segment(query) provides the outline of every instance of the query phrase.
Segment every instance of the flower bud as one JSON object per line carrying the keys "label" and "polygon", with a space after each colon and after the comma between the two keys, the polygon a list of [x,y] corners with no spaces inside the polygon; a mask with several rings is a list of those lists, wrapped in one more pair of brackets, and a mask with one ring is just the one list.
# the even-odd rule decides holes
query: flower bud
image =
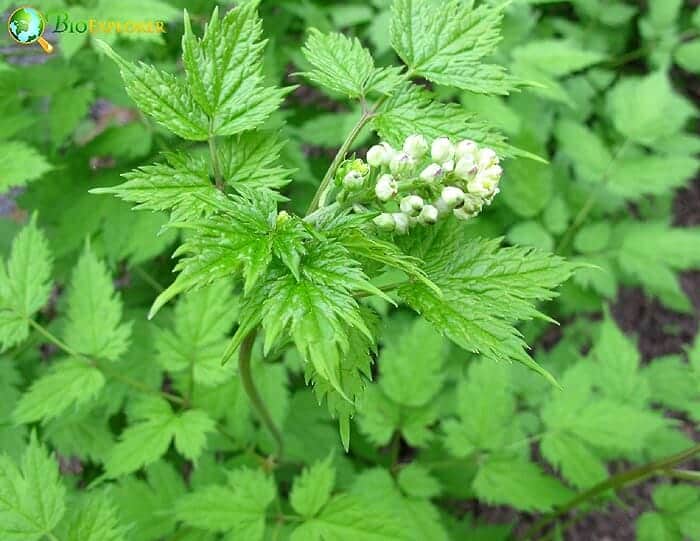
{"label": "flower bud", "polygon": [[459,208],[452,211],[455,218],[459,220],[466,221],[474,217],[476,215],[475,214],[465,211],[464,208]]}
{"label": "flower bud", "polygon": [[423,207],[418,217],[419,224],[427,225],[431,225],[436,223],[438,219],[439,214],[438,210],[435,206],[428,204]]}
{"label": "flower bud", "polygon": [[375,195],[380,201],[385,202],[394,197],[398,192],[398,186],[394,178],[388,174],[384,174],[379,177],[375,187]]}
{"label": "flower bud", "polygon": [[499,163],[498,157],[494,150],[488,148],[484,148],[479,150],[477,154],[477,162],[480,169],[486,169],[490,167]]}
{"label": "flower bud", "polygon": [[392,232],[396,228],[396,224],[393,216],[389,213],[382,213],[374,218],[373,221],[378,228],[383,231]]}
{"label": "flower bud", "polygon": [[487,198],[493,196],[498,188],[499,177],[490,176],[481,172],[476,175],[476,177],[468,182],[467,187],[469,193],[479,196],[482,198]]}
{"label": "flower bud", "polygon": [[347,173],[343,179],[343,187],[350,191],[354,191],[359,189],[363,186],[364,178],[360,172],[351,170]]}
{"label": "flower bud", "polygon": [[441,177],[445,173],[440,165],[434,163],[429,165],[422,171],[420,175],[420,179],[426,182],[431,183],[435,181]]}
{"label": "flower bud", "polygon": [[409,229],[409,217],[405,214],[400,212],[398,213],[393,213],[392,215],[395,225],[395,232],[399,234],[406,234]]}
{"label": "flower bud", "polygon": [[404,152],[398,152],[391,158],[390,166],[391,173],[396,176],[404,176],[410,173],[413,169],[415,165],[415,160]]}
{"label": "flower bud", "polygon": [[466,180],[473,178],[476,174],[478,170],[477,164],[472,157],[467,156],[458,160],[457,165],[456,163],[454,174],[459,178]]}
{"label": "flower bud", "polygon": [[493,165],[480,173],[487,177],[492,179],[496,182],[498,182],[502,176],[503,172],[502,168],[498,165]]}
{"label": "flower bud", "polygon": [[482,210],[483,206],[483,201],[480,197],[473,195],[469,194],[465,194],[464,202],[461,208],[465,214],[469,214],[471,216],[476,216]]}
{"label": "flower bud", "polygon": [[421,159],[426,153],[428,149],[428,144],[425,138],[421,135],[410,135],[405,140],[403,146],[403,151],[414,159]]}
{"label": "flower bud", "polygon": [[441,196],[434,203],[435,208],[437,209],[440,217],[442,217],[450,213],[452,209]]}
{"label": "flower bud", "polygon": [[431,157],[436,162],[442,163],[454,158],[454,146],[447,137],[439,137],[433,141],[431,148]]}
{"label": "flower bud", "polygon": [[387,149],[384,145],[379,144],[373,146],[367,151],[366,158],[368,164],[373,167],[379,167],[387,165],[389,163],[391,156]]}
{"label": "flower bud", "polygon": [[476,158],[478,150],[478,145],[474,141],[470,140],[462,140],[457,144],[455,153],[457,160],[467,157]]}
{"label": "flower bud", "polygon": [[423,199],[419,196],[415,195],[410,195],[403,198],[400,203],[400,207],[401,211],[409,216],[417,216],[423,207],[424,203]]}
{"label": "flower bud", "polygon": [[464,201],[465,194],[460,188],[452,186],[448,186],[443,189],[441,194],[441,198],[446,204],[450,209],[458,207],[462,205]]}
{"label": "flower bud", "polygon": [[454,171],[455,167],[455,161],[453,160],[448,160],[442,164],[442,167],[445,173],[448,173]]}

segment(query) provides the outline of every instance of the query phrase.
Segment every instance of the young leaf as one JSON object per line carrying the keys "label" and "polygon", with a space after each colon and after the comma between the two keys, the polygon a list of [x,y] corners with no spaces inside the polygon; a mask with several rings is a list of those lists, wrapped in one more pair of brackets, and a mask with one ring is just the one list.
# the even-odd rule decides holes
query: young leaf
{"label": "young leaf", "polygon": [[61,519],[65,511],[65,489],[59,479],[58,464],[38,441],[35,433],[32,433],[29,445],[24,454],[19,468],[6,456],[0,456],[0,533],[3,539],[9,541],[37,541],[51,532]]}
{"label": "young leaf", "polygon": [[85,248],[73,272],[68,295],[67,321],[64,333],[64,341],[74,350],[86,356],[116,361],[128,348],[131,329],[131,323],[122,323],[122,305],[121,296],[115,292],[112,279],[104,263],[100,261],[92,251],[90,245],[86,244]]}
{"label": "young leaf", "polygon": [[227,485],[212,485],[201,488],[179,499],[175,507],[175,516],[188,525],[208,531],[230,533],[236,537],[248,541],[259,541],[263,539],[265,527],[266,509],[275,498],[276,488],[273,479],[259,470],[239,469],[229,473]]}
{"label": "young leaf", "polygon": [[29,333],[29,320],[48,300],[51,287],[50,281],[52,261],[47,241],[43,233],[36,225],[36,215],[31,220],[14,239],[7,264],[0,259],[0,352],[25,340]]}
{"label": "young leaf", "polygon": [[0,176],[0,192],[4,192],[11,187],[16,186],[22,186],[41,177],[45,173],[50,170],[52,166],[43,155],[38,152],[32,147],[21,141],[0,141],[0,170],[2,173]]}
{"label": "young leaf", "polygon": [[483,4],[474,10],[473,3],[464,3],[459,0],[450,0],[438,3],[428,0],[396,0],[393,5],[393,15],[391,23],[391,43],[396,52],[413,73],[441,85],[453,86],[474,92],[492,94],[507,94],[515,85],[515,80],[508,75],[502,66],[481,63],[482,58],[493,53],[500,40],[500,26],[504,9]]}
{"label": "young leaf", "polygon": [[31,386],[27,392],[23,394],[15,409],[13,415],[17,423],[28,423],[42,420],[46,421],[59,416],[72,405],[78,406],[93,400],[102,389],[105,383],[104,377],[98,369],[81,359],[70,359],[58,362],[51,367],[48,374],[33,381]]}
{"label": "young leaf", "polygon": [[135,64],[127,61],[115,52],[105,43],[98,40],[97,43],[101,48],[119,67],[128,93],[140,109],[175,134],[184,139],[197,141],[206,140],[209,136],[209,123],[206,115],[183,82],[170,73],[163,72],[143,63]]}
{"label": "young leaf", "polygon": [[357,38],[351,38],[339,33],[324,34],[315,29],[312,29],[302,51],[307,60],[313,65],[312,71],[301,74],[314,83],[335,93],[354,98],[366,96],[370,91],[378,87],[384,92],[389,92],[401,81],[398,73],[392,70],[382,70],[375,68],[373,59],[369,51],[363,47]]}
{"label": "young leaf", "polygon": [[595,51],[582,49],[579,45],[565,40],[553,39],[531,41],[514,49],[512,53],[514,59],[518,62],[524,62],[550,75],[557,77],[562,77],[584,69],[603,60],[605,56]]}
{"label": "young leaf", "polygon": [[172,221],[183,221],[200,217],[202,214],[213,211],[206,198],[198,198],[197,193],[213,198],[223,198],[209,179],[207,165],[203,159],[179,153],[166,153],[166,163],[156,163],[152,165],[143,166],[122,175],[127,181],[117,186],[102,188],[95,188],[89,191],[95,194],[113,194],[125,201],[136,203],[135,209],[141,209],[157,211],[170,211]]}
{"label": "young leaf", "polygon": [[298,513],[307,519],[313,518],[329,500],[335,483],[335,469],[332,463],[332,454],[324,461],[317,462],[311,467],[306,469],[294,480],[289,498],[292,508]]}
{"label": "young leaf", "polygon": [[202,39],[197,39],[192,32],[189,16],[185,12],[185,30],[182,40],[183,60],[187,74],[188,90],[208,117],[208,135],[232,135],[256,128],[277,109],[288,89],[280,89],[263,86],[262,65],[262,54],[265,42],[261,40],[262,23],[257,14],[258,1],[251,1],[230,10],[223,18],[219,18],[218,8],[214,9]]}
{"label": "young leaf", "polygon": [[107,491],[98,494],[90,493],[81,498],[79,505],[71,509],[70,521],[59,539],[69,541],[124,541],[124,534],[125,528],[120,525],[117,509]]}
{"label": "young leaf", "polygon": [[441,489],[439,481],[433,477],[428,469],[415,462],[401,469],[397,478],[398,484],[404,492],[410,496],[421,498],[434,498],[440,495]]}

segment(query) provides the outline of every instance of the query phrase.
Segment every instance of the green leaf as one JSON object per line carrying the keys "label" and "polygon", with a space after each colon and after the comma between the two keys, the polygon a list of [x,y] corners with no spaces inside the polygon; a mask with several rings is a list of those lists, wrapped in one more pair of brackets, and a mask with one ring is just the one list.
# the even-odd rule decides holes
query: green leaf
{"label": "green leaf", "polygon": [[198,194],[216,199],[224,198],[210,181],[206,163],[203,159],[178,153],[168,153],[164,155],[168,163],[156,163],[152,165],[144,166],[122,175],[127,181],[119,185],[105,188],[95,188],[89,191],[95,194],[112,194],[125,201],[137,203],[134,208],[157,211],[171,211],[172,221],[183,221],[196,218],[212,210],[207,198],[199,198]]}
{"label": "green leaf", "polygon": [[399,148],[406,137],[412,134],[419,133],[430,139],[447,136],[455,140],[470,139],[494,149],[502,156],[527,155],[531,154],[513,148],[506,143],[504,137],[458,104],[446,104],[436,100],[429,92],[415,85],[407,83],[388,99],[371,123],[382,139]]}
{"label": "green leaf", "polygon": [[156,69],[143,63],[135,64],[127,61],[115,52],[104,42],[97,40],[97,44],[119,67],[126,87],[126,91],[140,109],[169,130],[183,139],[199,141],[209,138],[209,124],[207,116],[192,96],[184,83],[173,75]]}
{"label": "green leaf", "polygon": [[63,142],[75,129],[83,118],[87,115],[89,107],[93,99],[94,90],[92,86],[88,84],[76,88],[68,89],[54,96],[51,102],[51,112],[49,118],[49,132],[54,147],[59,147]]}
{"label": "green leaf", "polygon": [[390,32],[392,46],[413,74],[421,76],[437,84],[451,86],[479,93],[508,94],[515,82],[501,66],[481,63],[483,58],[492,54],[500,40],[500,26],[503,15],[501,7],[493,7],[483,4],[474,10],[473,3],[464,3],[459,0],[450,0],[438,3],[430,0],[396,0],[393,5],[393,13]]}
{"label": "green leaf", "polygon": [[658,296],[667,305],[678,310],[689,310],[691,306],[680,286],[674,271],[688,270],[700,266],[700,228],[672,228],[661,222],[629,222],[618,225],[615,234],[621,239],[618,256],[618,260],[623,270],[632,276],[651,293]]}
{"label": "green leaf", "polygon": [[71,509],[70,523],[65,529],[65,533],[62,533],[60,539],[68,541],[124,541],[124,529],[120,523],[117,509],[108,493],[104,492],[97,494],[92,492],[80,499],[79,505]]}
{"label": "green leaf", "polygon": [[174,437],[175,445],[178,451],[190,460],[196,461],[203,448],[207,433],[213,431],[214,423],[202,410],[188,410],[181,414],[175,414],[167,402],[160,398],[146,398],[137,404],[132,415],[132,423],[123,432],[118,443],[114,446],[105,466],[106,475],[111,478],[120,476],[134,471],[159,459],[167,450]]}
{"label": "green leaf", "polygon": [[607,467],[601,458],[597,456],[593,450],[579,439],[566,433],[552,433],[544,436],[540,443],[540,448],[545,459],[561,472],[562,476],[574,486],[581,488],[588,488],[604,480],[608,475]]}
{"label": "green leaf", "polygon": [[594,253],[604,250],[608,245],[611,235],[611,225],[607,222],[595,222],[583,226],[578,232],[574,238],[574,246],[580,253]]}
{"label": "green leaf", "polygon": [[65,489],[59,479],[58,464],[37,440],[36,434],[32,433],[29,445],[24,453],[19,469],[6,455],[0,456],[0,533],[5,541],[37,541],[52,530],[61,519],[65,511]]}
{"label": "green leaf", "polygon": [[381,83],[384,91],[389,91],[400,82],[399,73],[393,70],[380,70],[375,68],[373,59],[369,51],[363,47],[357,38],[351,38],[339,33],[324,34],[312,28],[302,50],[309,63],[313,66],[313,70],[301,74],[316,84],[335,93],[354,98],[363,97]]}
{"label": "green leaf", "polygon": [[508,241],[512,244],[524,246],[528,246],[539,249],[546,252],[550,252],[554,250],[554,240],[550,233],[538,222],[534,220],[529,220],[517,223],[509,229],[506,236]]}
{"label": "green leaf", "polygon": [[122,306],[121,295],[115,292],[112,278],[103,262],[97,259],[88,243],[85,248],[73,272],[68,293],[67,321],[64,333],[64,339],[67,345],[77,352],[87,356],[115,361],[128,349],[131,330],[131,323],[122,323]]}
{"label": "green leaf", "polygon": [[4,192],[9,188],[15,186],[22,186],[41,177],[48,171],[52,169],[52,165],[47,161],[45,157],[32,147],[21,141],[0,141],[0,171],[2,171],[2,175],[0,175],[0,192]]}
{"label": "green leaf", "polygon": [[579,45],[569,41],[557,39],[547,39],[531,41],[514,49],[512,55],[516,61],[529,64],[550,75],[557,77],[562,77],[584,69],[603,60],[605,56],[597,52],[584,49]]}
{"label": "green leaf", "polygon": [[290,182],[291,171],[280,165],[280,153],[285,143],[280,141],[279,136],[275,133],[264,131],[258,131],[242,134],[235,138],[226,138],[221,146],[217,148],[219,154],[223,177],[227,183],[236,189],[241,187],[251,190],[267,189],[276,190],[281,188]]}
{"label": "green leaf", "polygon": [[667,519],[661,514],[653,512],[645,512],[637,519],[636,526],[636,533],[638,541],[683,541],[682,535],[674,523]]}
{"label": "green leaf", "polygon": [[264,534],[267,508],[276,497],[276,488],[273,479],[259,470],[239,469],[228,474],[228,482],[224,485],[212,485],[201,488],[180,498],[175,505],[175,516],[189,526],[209,531],[230,533],[237,538],[253,541],[262,541]]}
{"label": "green leaf", "polygon": [[237,315],[237,300],[226,280],[220,280],[197,291],[191,292],[180,299],[176,305],[172,329],[162,330],[156,334],[155,343],[159,363],[170,373],[175,373],[192,370],[191,375],[196,383],[208,386],[219,385],[230,379],[233,374],[229,368],[221,366],[221,358],[228,342],[227,336],[232,327]]}
{"label": "green leaf", "polygon": [[356,496],[344,494],[334,497],[322,510],[318,516],[305,522],[292,533],[290,541],[323,541],[330,538],[336,541],[399,541],[406,540],[405,533],[393,516],[375,509],[373,505]]}
{"label": "green leaf", "polygon": [[18,403],[13,414],[17,423],[28,423],[41,420],[45,421],[59,416],[72,406],[79,406],[95,399],[105,385],[105,378],[98,369],[82,360],[70,359],[58,362],[51,367],[49,373],[33,381],[31,386]]}
{"label": "green leaf", "polygon": [[292,508],[299,514],[307,519],[313,518],[329,500],[335,483],[335,469],[332,463],[332,454],[327,459],[316,463],[309,468],[305,468],[301,474],[294,479],[289,497]]}
{"label": "green leaf", "polygon": [[473,484],[473,488],[480,499],[492,504],[504,504],[526,511],[549,511],[555,506],[563,503],[572,497],[573,493],[559,482],[556,478],[545,475],[537,465],[518,457],[512,456],[493,455],[484,461],[480,466]]}
{"label": "green leaf", "polygon": [[700,73],[700,40],[696,39],[695,40],[683,43],[679,45],[674,54],[676,63],[684,69],[693,73]]}
{"label": "green leaf", "polygon": [[681,130],[690,118],[696,116],[695,108],[684,98],[675,93],[666,74],[658,71],[643,78],[624,78],[608,93],[608,108],[615,126],[618,131],[633,141],[647,145],[651,145],[657,141],[675,134]]}
{"label": "green leaf", "polygon": [[609,174],[611,181],[609,185],[611,191],[627,199],[635,201],[650,195],[661,195],[670,193],[677,188],[681,187],[697,173],[700,163],[698,159],[688,156],[672,156],[650,155],[648,156],[637,156],[616,161],[615,165],[611,165]]}
{"label": "green leaf", "polygon": [[50,278],[51,274],[52,260],[47,241],[43,233],[36,225],[36,216],[18,233],[13,242],[9,258],[6,263],[0,260],[0,352],[25,340],[29,333],[29,320],[48,300],[51,288]]}
{"label": "green leaf", "polygon": [[495,360],[516,360],[550,378],[523,350],[524,341],[513,325],[516,321],[544,316],[533,306],[533,302],[550,299],[556,296],[555,288],[570,277],[572,266],[556,256],[535,250],[517,247],[499,248],[499,239],[489,241],[471,238],[466,229],[452,222],[415,236],[414,243],[418,248],[412,254],[424,260],[426,274],[444,292],[441,298],[420,283],[400,288],[399,294],[412,307],[462,348]]}
{"label": "green leaf", "polygon": [[432,326],[422,319],[418,319],[397,336],[392,336],[382,351],[379,361],[381,376],[379,383],[385,394],[393,401],[400,405],[418,407],[426,405],[441,389],[445,376],[442,370],[445,354],[445,343],[443,338]]}
{"label": "green leaf", "polygon": [[410,496],[421,498],[433,498],[439,496],[441,492],[441,487],[439,481],[434,478],[428,469],[415,462],[401,469],[397,478],[398,484],[404,492]]}
{"label": "green leaf", "polygon": [[223,18],[219,18],[218,8],[215,8],[207,25],[203,38],[199,39],[194,36],[187,11],[185,14],[185,30],[182,38],[183,60],[187,74],[188,90],[208,118],[208,135],[232,135],[256,128],[278,108],[284,96],[290,90],[263,86],[262,63],[262,54],[265,42],[261,40],[262,23],[257,14],[258,1],[244,3],[229,11]]}
{"label": "green leaf", "polygon": [[572,160],[577,175],[588,182],[600,182],[604,180],[605,173],[611,168],[612,156],[603,142],[595,133],[585,126],[570,120],[562,120],[556,125],[555,134],[561,151]]}

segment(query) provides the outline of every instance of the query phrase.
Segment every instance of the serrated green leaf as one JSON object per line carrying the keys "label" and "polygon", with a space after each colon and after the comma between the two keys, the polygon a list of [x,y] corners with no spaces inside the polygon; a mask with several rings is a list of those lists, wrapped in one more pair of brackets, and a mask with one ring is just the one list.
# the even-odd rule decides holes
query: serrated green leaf
{"label": "serrated green leaf", "polygon": [[635,201],[650,195],[660,195],[667,194],[682,186],[695,175],[700,165],[700,161],[690,156],[672,156],[651,155],[647,156],[639,156],[618,160],[615,164],[611,165],[609,175],[611,181],[609,185],[611,191],[627,199]]}
{"label": "serrated green leaf", "polygon": [[589,182],[600,182],[604,180],[605,173],[611,167],[612,157],[602,140],[588,127],[570,120],[562,120],[556,126],[555,135],[560,146],[560,150],[572,160],[577,175]]}
{"label": "serrated green leaf", "polygon": [[546,73],[556,77],[562,77],[584,69],[603,60],[605,56],[595,51],[584,49],[580,46],[569,41],[556,39],[533,40],[514,49],[511,53],[517,62],[524,62],[538,68]]}
{"label": "serrated green leaf", "polygon": [[70,521],[60,539],[68,541],[124,541],[124,529],[120,523],[117,509],[108,493],[103,492],[98,494],[91,493],[81,498],[80,503],[71,509]]}
{"label": "serrated green leaf", "polygon": [[32,147],[21,141],[0,141],[0,191],[3,192],[13,186],[23,186],[30,182],[39,178],[53,167],[44,156]]}
{"label": "serrated green leaf", "polygon": [[481,63],[483,58],[493,53],[501,38],[500,31],[502,8],[482,4],[475,10],[472,3],[465,4],[459,0],[450,0],[438,3],[430,0],[396,0],[393,5],[391,25],[391,41],[393,48],[412,72],[438,84],[456,87],[474,92],[492,94],[507,94],[515,85],[515,80],[507,74],[504,68],[498,65]]}
{"label": "serrated green leaf", "polygon": [[207,433],[214,431],[215,427],[215,423],[204,411],[198,410],[188,410],[178,416],[173,426],[174,445],[178,452],[188,459],[196,463],[204,448],[206,443]]}
{"label": "serrated green leaf", "polygon": [[574,436],[564,433],[553,433],[544,435],[540,443],[541,452],[546,460],[561,472],[562,476],[574,486],[581,488],[588,488],[604,480],[608,474],[605,464],[601,458],[597,456],[593,450]]}
{"label": "serrated green leaf", "polygon": [[187,525],[213,532],[231,532],[234,536],[247,541],[261,541],[264,534],[267,508],[275,498],[276,490],[273,479],[259,470],[240,469],[229,473],[227,485],[212,485],[202,488],[179,499],[175,507],[175,516]]}
{"label": "serrated green leaf", "polygon": [[48,300],[51,287],[50,281],[52,260],[47,241],[42,231],[37,227],[35,215],[28,225],[21,230],[13,241],[9,258],[6,263],[0,260],[0,352],[25,340],[29,333],[29,320]]}
{"label": "serrated green leaf", "polygon": [[34,432],[24,454],[19,469],[6,455],[0,456],[0,533],[6,541],[37,541],[52,530],[61,519],[65,511],[65,489],[59,480],[58,464],[38,441]]}
{"label": "serrated green leaf", "polygon": [[51,104],[51,112],[49,118],[49,131],[52,143],[56,147],[60,146],[67,137],[74,131],[78,124],[85,116],[92,100],[94,91],[92,85],[84,85],[72,89],[68,89],[53,97]]}
{"label": "serrated green leaf", "polygon": [[70,348],[86,356],[116,361],[128,349],[131,330],[131,323],[122,323],[122,306],[121,295],[115,291],[111,276],[104,263],[97,259],[88,243],[85,248],[73,272],[68,293],[67,320],[63,339]]}
{"label": "serrated green leaf", "polygon": [[183,82],[173,75],[159,70],[153,67],[142,63],[134,64],[127,61],[115,52],[104,42],[97,40],[99,46],[119,67],[128,93],[141,110],[175,134],[184,139],[199,141],[206,140],[209,136],[209,122],[205,113],[194,99]]}
{"label": "serrated green leaf", "polygon": [[415,462],[401,469],[397,478],[398,485],[407,495],[420,498],[434,498],[441,494],[441,487],[439,481],[434,478],[428,469]]}
{"label": "serrated green leaf", "polygon": [[189,16],[185,12],[185,31],[182,39],[183,61],[187,75],[188,91],[208,117],[208,135],[232,135],[256,128],[277,109],[288,90],[264,86],[262,72],[262,54],[265,43],[261,38],[262,24],[257,14],[257,2],[253,0],[228,11],[221,19],[218,14],[218,7],[214,10],[201,39],[196,38],[192,32]]}
{"label": "serrated green leaf", "polygon": [[304,518],[309,519],[317,515],[330,498],[335,482],[335,469],[332,463],[332,454],[326,460],[317,462],[309,468],[304,469],[300,476],[294,479],[289,497],[292,508]]}
{"label": "serrated green leaf", "polygon": [[52,366],[48,374],[33,381],[31,386],[18,403],[13,415],[17,423],[28,423],[41,420],[45,421],[60,416],[71,406],[77,406],[94,400],[105,384],[105,379],[100,371],[83,360],[70,359],[59,362]]}

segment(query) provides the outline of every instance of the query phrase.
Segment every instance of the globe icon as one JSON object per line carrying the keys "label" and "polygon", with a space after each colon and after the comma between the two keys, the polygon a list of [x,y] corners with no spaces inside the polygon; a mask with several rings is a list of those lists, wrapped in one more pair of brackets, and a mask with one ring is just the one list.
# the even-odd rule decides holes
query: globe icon
{"label": "globe icon", "polygon": [[45,26],[45,22],[43,17],[40,12],[33,8],[29,7],[23,7],[14,11],[11,15],[8,21],[8,29],[11,36],[18,42],[22,44],[31,44],[39,40],[44,32]]}

